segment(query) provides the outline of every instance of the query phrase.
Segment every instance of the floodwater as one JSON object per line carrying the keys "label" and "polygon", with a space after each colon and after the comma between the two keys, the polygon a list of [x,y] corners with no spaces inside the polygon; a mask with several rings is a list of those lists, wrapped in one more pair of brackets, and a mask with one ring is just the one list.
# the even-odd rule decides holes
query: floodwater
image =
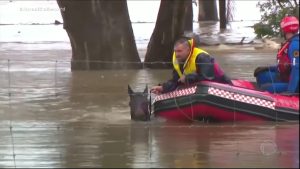
{"label": "floodwater", "polygon": [[[170,78],[171,70],[151,70],[147,69],[133,70],[72,71],[70,71],[70,50],[21,50],[2,50],[0,58],[0,155],[0,167],[18,167],[22,168],[33,167],[137,167],[234,167],[283,167],[299,167],[299,123],[279,123],[272,122],[264,124],[241,124],[236,122],[228,124],[214,124],[199,122],[195,122],[188,124],[173,123],[158,119],[148,122],[136,122],[130,120],[129,103],[127,88],[128,83],[136,91],[143,91],[146,85],[151,86]],[[222,50],[213,52],[221,65],[231,77],[239,77],[251,80],[254,67],[259,65],[270,64],[274,58],[274,53],[257,50],[247,51],[240,51]]]}
{"label": "floodwater", "polygon": [[[150,87],[167,80],[171,75],[171,70],[152,70],[148,69],[132,70],[70,71],[71,51],[67,35],[60,25],[1,25],[0,30],[1,34],[0,39],[0,168],[20,168],[47,167],[51,168],[100,167],[144,168],[169,167],[191,167],[195,168],[208,167],[262,167],[269,168],[278,167],[282,168],[299,167],[299,123],[287,123],[271,122],[263,124],[243,123],[220,123],[216,124],[200,122],[195,122],[187,124],[168,122],[161,119],[154,119],[149,122],[136,122],[130,120],[129,99],[126,88],[128,84],[136,91],[143,91],[146,85]],[[253,80],[253,70],[259,65],[270,65],[275,63],[275,50],[263,50],[261,44],[243,45],[202,47],[214,56],[230,77]],[[245,43],[254,39],[253,30],[248,22],[232,23],[228,30],[219,30],[217,23],[211,22],[202,24],[195,23],[195,32],[201,35],[202,40],[213,44],[219,42],[237,43],[245,36]],[[134,23],[133,28],[138,49],[142,60],[145,53],[146,47],[154,27],[154,23]]]}

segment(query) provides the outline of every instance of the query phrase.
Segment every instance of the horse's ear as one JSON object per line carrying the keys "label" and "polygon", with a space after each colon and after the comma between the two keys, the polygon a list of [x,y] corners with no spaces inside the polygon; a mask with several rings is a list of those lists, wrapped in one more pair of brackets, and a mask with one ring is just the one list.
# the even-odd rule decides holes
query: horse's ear
{"label": "horse's ear", "polygon": [[147,83],[143,93],[148,93],[148,86]]}
{"label": "horse's ear", "polygon": [[128,94],[133,94],[134,93],[129,84],[128,86]]}

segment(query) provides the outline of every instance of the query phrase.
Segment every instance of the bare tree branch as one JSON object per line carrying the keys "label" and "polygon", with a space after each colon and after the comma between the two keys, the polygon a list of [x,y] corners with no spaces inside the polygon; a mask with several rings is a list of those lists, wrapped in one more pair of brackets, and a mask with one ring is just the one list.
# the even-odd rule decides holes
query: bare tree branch
{"label": "bare tree branch", "polygon": [[288,0],[288,2],[290,6],[290,7],[294,8],[294,6],[290,0]]}
{"label": "bare tree branch", "polygon": [[284,8],[280,1],[281,0],[277,0],[278,3],[282,10]]}

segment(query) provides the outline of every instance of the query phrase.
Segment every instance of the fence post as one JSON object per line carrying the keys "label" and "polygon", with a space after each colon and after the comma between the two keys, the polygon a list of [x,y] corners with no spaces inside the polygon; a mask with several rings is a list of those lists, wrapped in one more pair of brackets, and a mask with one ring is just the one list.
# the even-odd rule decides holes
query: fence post
{"label": "fence post", "polygon": [[16,157],[14,143],[13,128],[12,119],[13,121],[12,116],[13,118],[12,114],[13,110],[12,112],[11,99],[11,85],[10,68],[10,61],[9,58],[7,63],[8,81],[8,100],[10,121],[10,125],[9,129],[10,131],[11,139],[13,154],[14,167],[16,168],[16,160],[15,155]]}
{"label": "fence post", "polygon": [[54,80],[55,84],[54,82],[54,87],[55,97],[57,97],[57,62],[59,61],[55,60],[55,64],[54,75]]}

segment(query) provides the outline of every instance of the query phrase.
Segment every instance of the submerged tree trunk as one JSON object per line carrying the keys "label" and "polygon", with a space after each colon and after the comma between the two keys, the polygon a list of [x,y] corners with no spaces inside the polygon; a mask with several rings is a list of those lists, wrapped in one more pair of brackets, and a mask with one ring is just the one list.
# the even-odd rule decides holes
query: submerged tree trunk
{"label": "submerged tree trunk", "polygon": [[227,20],[226,13],[226,0],[219,0],[219,7],[220,23],[220,28],[222,29],[226,29]]}
{"label": "submerged tree trunk", "polygon": [[184,32],[185,31],[193,32],[193,7],[192,0],[191,1],[191,2],[187,4],[187,8],[185,10],[186,14],[185,12],[185,23],[184,30],[185,28]]}
{"label": "submerged tree trunk", "polygon": [[77,69],[86,70],[104,69],[125,68],[136,68],[141,66],[130,20],[126,1],[122,0],[83,0],[79,1],[69,0],[56,0],[61,10],[62,17],[64,21],[64,28],[69,36],[72,48],[72,61],[71,66],[72,70],[79,70]]}
{"label": "submerged tree trunk", "polygon": [[[190,8],[192,4],[192,0],[161,0],[161,2],[159,10],[155,27],[149,42],[145,58],[145,63],[144,63],[146,67],[155,68],[167,68],[171,67],[171,60],[173,51],[173,47],[175,40],[184,35],[184,31],[187,30],[186,25],[187,16],[193,16],[188,14],[191,12],[192,14],[192,9]],[[191,23],[192,19],[188,18]]]}
{"label": "submerged tree trunk", "polygon": [[217,4],[216,0],[198,0],[198,7],[199,11],[198,16],[198,21],[218,21],[218,17]]}

